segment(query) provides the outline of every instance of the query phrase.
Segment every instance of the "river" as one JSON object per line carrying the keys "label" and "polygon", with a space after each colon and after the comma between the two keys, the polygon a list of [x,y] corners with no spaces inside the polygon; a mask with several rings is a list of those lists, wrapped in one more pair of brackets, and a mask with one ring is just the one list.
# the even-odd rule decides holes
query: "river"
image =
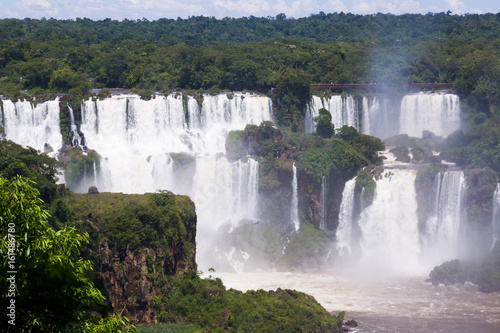
{"label": "river", "polygon": [[326,272],[299,273],[291,272],[214,273],[215,276],[220,277],[228,289],[232,288],[243,291],[261,289],[267,290],[284,289],[294,289],[312,295],[328,311],[336,314],[340,311],[346,311],[346,320],[355,319],[359,326],[351,332],[416,332],[493,333],[500,333],[500,293],[485,294],[477,291],[477,286],[470,284],[447,286],[441,285],[437,286],[424,282],[427,276],[375,276],[361,275],[345,270],[331,270]]}

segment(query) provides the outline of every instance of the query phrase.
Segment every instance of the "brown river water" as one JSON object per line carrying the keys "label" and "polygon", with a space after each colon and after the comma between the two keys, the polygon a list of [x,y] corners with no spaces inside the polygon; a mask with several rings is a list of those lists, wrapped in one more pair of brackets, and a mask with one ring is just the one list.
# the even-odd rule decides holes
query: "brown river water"
{"label": "brown river water", "polygon": [[500,333],[500,293],[485,294],[477,291],[477,286],[470,284],[450,286],[435,286],[425,282],[426,276],[380,276],[376,277],[332,270],[327,272],[302,273],[290,272],[271,272],[267,271],[246,273],[214,273],[215,276],[220,277],[228,289],[232,288],[243,291],[261,289],[267,290],[284,289],[294,289],[311,295],[329,311],[336,314],[340,311],[346,311],[346,320],[353,319],[360,325],[351,332],[415,332]]}

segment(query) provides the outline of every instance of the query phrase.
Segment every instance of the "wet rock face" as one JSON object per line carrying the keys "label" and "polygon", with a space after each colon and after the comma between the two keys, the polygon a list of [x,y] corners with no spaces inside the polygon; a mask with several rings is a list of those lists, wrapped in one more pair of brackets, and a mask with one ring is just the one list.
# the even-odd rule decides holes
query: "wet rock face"
{"label": "wet rock face", "polygon": [[141,249],[138,254],[134,254],[128,250],[125,260],[121,261],[109,248],[107,242],[100,246],[99,252],[102,260],[100,268],[100,274],[105,288],[109,295],[108,299],[111,306],[118,311],[124,310],[124,315],[128,317],[132,321],[151,324],[156,323],[156,316],[152,304],[152,296],[154,292],[151,288],[147,273],[146,254],[153,252],[149,249]]}
{"label": "wet rock face", "polygon": [[187,196],[177,196],[169,192],[153,193],[143,195],[114,193],[99,193],[95,187],[95,194],[73,194],[70,204],[76,215],[81,217],[83,228],[89,232],[90,243],[85,255],[94,262],[96,283],[100,288],[107,303],[117,314],[121,312],[135,324],[139,323],[156,324],[157,316],[153,299],[160,294],[161,288],[168,287],[173,276],[196,270],[195,256],[196,214],[192,201]]}
{"label": "wet rock face", "polygon": [[[154,288],[152,279],[159,276],[165,277],[167,276],[165,268],[168,264],[161,253],[148,248],[142,248],[136,253],[129,251],[123,261],[110,249],[107,243],[102,243],[99,249],[101,261],[99,273],[103,285],[106,290],[108,302],[117,312],[123,310],[123,314],[130,319],[132,323],[136,323],[157,324],[157,315],[153,305],[153,298],[160,292]],[[190,267],[178,266],[176,274],[181,274],[190,269]],[[155,262],[160,265],[151,265]],[[161,270],[157,271],[158,266]]]}

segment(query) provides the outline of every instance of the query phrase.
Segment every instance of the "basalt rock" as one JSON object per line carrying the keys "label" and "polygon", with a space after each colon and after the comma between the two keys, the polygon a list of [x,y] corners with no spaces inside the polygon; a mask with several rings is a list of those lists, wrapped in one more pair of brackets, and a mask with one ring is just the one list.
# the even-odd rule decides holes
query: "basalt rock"
{"label": "basalt rock", "polygon": [[68,200],[68,205],[81,220],[80,229],[89,233],[90,242],[84,256],[95,263],[94,276],[106,299],[107,304],[113,307],[116,312],[122,312],[134,323],[156,324],[158,320],[153,298],[161,294],[161,286],[166,286],[173,277],[189,272],[196,271],[195,255],[196,215],[194,204],[187,196],[181,196],[166,191],[159,193],[151,193],[143,195],[114,193],[74,194]]}
{"label": "basalt rock", "polygon": [[89,186],[88,193],[91,194],[98,194],[99,192],[97,187],[95,186],[91,186],[90,188]]}

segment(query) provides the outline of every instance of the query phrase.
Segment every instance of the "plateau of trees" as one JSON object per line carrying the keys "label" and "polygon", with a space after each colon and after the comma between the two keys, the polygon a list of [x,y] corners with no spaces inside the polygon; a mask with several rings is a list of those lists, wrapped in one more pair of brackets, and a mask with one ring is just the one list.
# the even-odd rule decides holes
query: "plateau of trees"
{"label": "plateau of trees", "polygon": [[192,45],[203,45],[211,42],[244,44],[257,43],[284,38],[292,39],[307,43],[356,42],[371,42],[388,44],[436,41],[454,39],[469,42],[481,39],[497,39],[500,32],[500,13],[480,15],[476,14],[454,15],[449,11],[439,13],[395,15],[391,14],[360,15],[349,13],[320,13],[304,18],[287,18],[285,14],[279,14],[274,17],[251,17],[217,19],[213,17],[193,16],[186,19],[171,19],[163,18],[152,22],[146,19],[117,21],[109,19],[94,21],[87,18],[79,18],[75,20],[37,19],[8,19],[0,20],[0,39],[10,40],[14,39],[45,40],[49,42],[67,41],[79,44],[120,44],[125,40],[148,44],[172,45],[183,41]]}
{"label": "plateau of trees", "polygon": [[499,109],[500,45],[500,14],[470,15],[461,16],[444,13],[421,15],[359,15],[339,13],[329,14],[321,13],[307,18],[289,19],[282,15],[272,18],[217,19],[204,17],[193,17],[186,19],[149,21],[75,20],[22,20],[8,19],[0,20],[0,95],[23,99],[27,94],[65,93],[75,97],[86,95],[91,88],[122,88],[143,90],[145,97],[153,91],[168,92],[178,89],[214,92],[225,90],[256,90],[269,94],[277,104],[278,124],[291,126],[296,113],[300,114],[311,93],[309,84],[322,82],[351,83],[384,83],[390,93],[404,89],[404,83],[441,82],[455,83],[454,89],[487,116]]}

